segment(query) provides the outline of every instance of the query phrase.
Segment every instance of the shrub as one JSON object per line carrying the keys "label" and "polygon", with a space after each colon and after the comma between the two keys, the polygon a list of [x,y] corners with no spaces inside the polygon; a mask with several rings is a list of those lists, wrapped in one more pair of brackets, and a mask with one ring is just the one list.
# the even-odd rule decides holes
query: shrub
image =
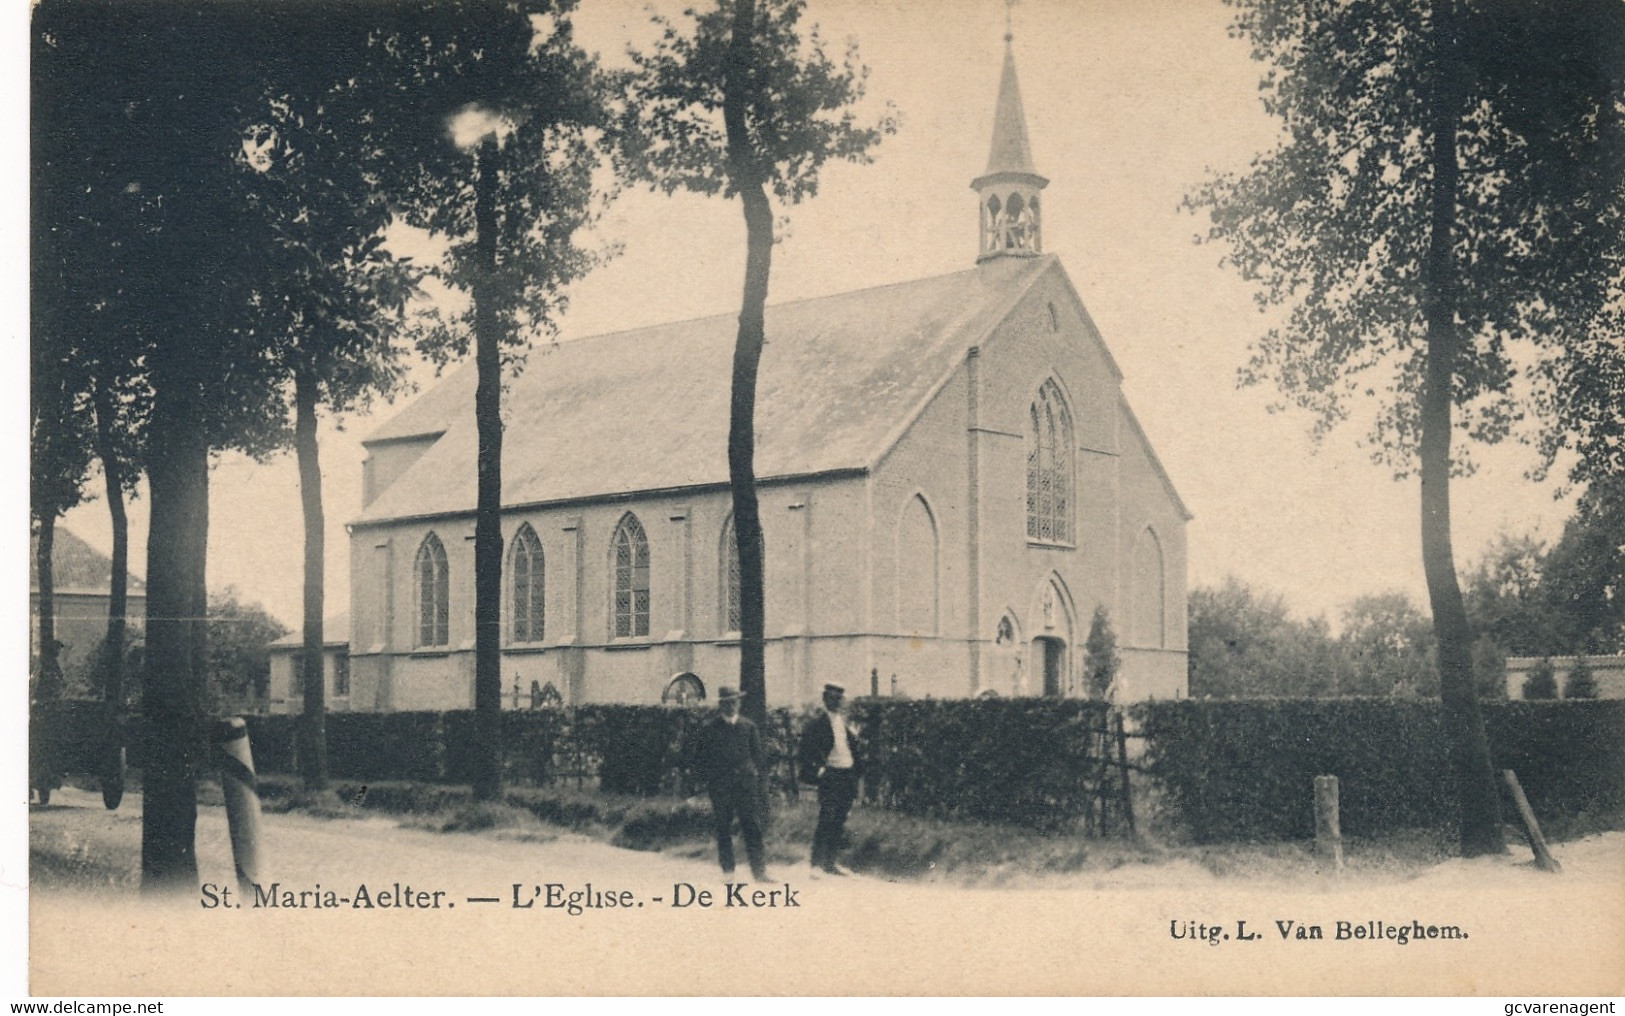
{"label": "shrub", "polygon": [[1542,700],[1557,699],[1558,692],[1555,674],[1550,657],[1545,657],[1540,660],[1524,680],[1521,691],[1524,700]]}
{"label": "shrub", "polygon": [[1103,605],[1097,605],[1092,618],[1090,630],[1085,644],[1086,656],[1086,680],[1088,694],[1094,698],[1105,698],[1112,685],[1121,666],[1121,657],[1118,651],[1116,635],[1111,625],[1108,613]]}
{"label": "shrub", "polygon": [[1596,699],[1598,695],[1596,679],[1588,660],[1584,655],[1579,655],[1569,672],[1564,685],[1563,693],[1564,699]]}

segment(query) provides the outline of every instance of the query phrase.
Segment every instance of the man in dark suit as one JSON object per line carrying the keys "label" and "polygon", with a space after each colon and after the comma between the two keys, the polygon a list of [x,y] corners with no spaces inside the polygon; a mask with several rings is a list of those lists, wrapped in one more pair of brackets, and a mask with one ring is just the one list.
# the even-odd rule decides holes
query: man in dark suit
{"label": "man in dark suit", "polygon": [[763,839],[766,806],[763,776],[765,770],[762,740],[754,723],[740,715],[740,692],[725,685],[718,690],[718,713],[701,728],[695,757],[696,769],[707,785],[713,809],[720,867],[726,877],[732,878],[735,867],[732,826],[737,818],[753,877],[757,882],[772,882],[766,872]]}
{"label": "man in dark suit", "polygon": [[860,754],[857,744],[857,732],[848,721],[843,710],[845,689],[841,684],[827,683],[823,691],[823,710],[803,728],[798,752],[798,768],[801,781],[818,787],[819,815],[812,846],[811,865],[828,874],[837,875],[851,874],[835,860],[842,844],[846,819],[856,797]]}

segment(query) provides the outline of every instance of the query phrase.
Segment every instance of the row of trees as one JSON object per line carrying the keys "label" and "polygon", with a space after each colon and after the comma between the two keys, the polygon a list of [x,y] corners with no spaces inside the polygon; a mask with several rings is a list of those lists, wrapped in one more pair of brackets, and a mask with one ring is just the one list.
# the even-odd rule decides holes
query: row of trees
{"label": "row of trees", "polygon": [[[1190,694],[1215,697],[1440,696],[1440,679],[1434,631],[1425,612],[1401,592],[1361,596],[1343,610],[1337,635],[1326,617],[1297,618],[1281,595],[1257,590],[1231,576],[1218,586],[1193,589],[1189,597]],[[1583,495],[1557,543],[1549,548],[1530,536],[1502,535],[1465,576],[1464,596],[1473,640],[1472,657],[1479,698],[1496,698],[1506,695],[1505,658],[1611,654],[1625,651],[1625,483],[1599,480]],[[1557,677],[1538,697],[1557,697]]]}
{"label": "row of trees", "polygon": [[[730,449],[745,608],[743,684],[763,709],[760,541],[753,519],[752,415],[773,233],[768,192],[789,203],[811,193],[826,159],[863,159],[892,122],[860,127],[848,107],[863,94],[854,52],[831,60],[815,33],[801,30],[801,0],[727,0],[681,24],[663,23],[660,40],[624,74],[607,72],[573,40],[570,0],[411,0],[325,9],[318,27],[301,7],[283,4],[137,5],[62,0],[38,5],[33,18],[33,519],[40,534],[42,619],[50,619],[49,552],[56,519],[85,496],[93,459],[101,462],[115,529],[115,597],[128,570],[122,504],[143,474],[151,500],[143,712],[147,731],[142,884],[149,889],[195,885],[195,795],[207,698],[206,556],[210,457],[228,448],[264,457],[293,442],[298,457],[306,526],[302,756],[310,786],[325,781],[321,655],[323,520],[316,426],[319,411],[346,412],[394,391],[410,348],[442,363],[474,349],[477,366],[476,684],[479,796],[495,797],[500,766],[497,656],[502,369],[519,369],[531,344],[553,334],[568,286],[601,257],[579,239],[621,180],[740,197],[746,214],[749,253],[734,377]],[[445,238],[443,263],[417,266],[388,250],[384,230],[400,220]],[[469,296],[461,310],[413,316],[411,299],[429,275]],[[55,692],[54,661],[41,660],[41,695]],[[123,701],[117,673],[107,685],[110,702]]]}

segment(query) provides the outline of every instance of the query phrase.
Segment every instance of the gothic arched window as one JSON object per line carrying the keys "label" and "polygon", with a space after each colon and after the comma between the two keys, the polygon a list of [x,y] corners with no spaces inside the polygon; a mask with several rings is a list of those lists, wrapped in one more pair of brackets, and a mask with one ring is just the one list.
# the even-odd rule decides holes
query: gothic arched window
{"label": "gothic arched window", "polygon": [[650,630],[650,566],[648,541],[644,529],[634,514],[628,513],[619,522],[612,541],[613,591],[612,614],[612,633],[614,637],[646,637]]}
{"label": "gothic arched window", "polygon": [[722,629],[726,632],[737,632],[741,630],[741,576],[737,540],[733,519],[731,514],[724,523],[722,535],[721,555],[723,563],[721,571]]}
{"label": "gothic arched window", "polygon": [[939,630],[938,534],[935,519],[923,495],[917,494],[906,502],[898,520],[896,538],[896,587],[895,591],[898,626],[901,632],[912,635],[936,635]]}
{"label": "gothic arched window", "polygon": [[545,636],[545,564],[541,544],[533,529],[526,523],[517,532],[511,545],[510,573],[512,578],[511,595],[511,640],[517,643],[542,642]]}
{"label": "gothic arched window", "polygon": [[437,647],[449,644],[449,590],[447,556],[441,541],[432,531],[424,539],[418,550],[414,568],[419,621],[417,643],[421,647]]}
{"label": "gothic arched window", "polygon": [[1154,530],[1149,527],[1142,531],[1134,550],[1134,597],[1133,601],[1134,619],[1133,644],[1144,647],[1161,648],[1166,647],[1166,586],[1163,551]]}
{"label": "gothic arched window", "polygon": [[1074,539],[1073,516],[1074,487],[1072,422],[1059,388],[1052,379],[1043,384],[1029,411],[1027,471],[1027,537],[1033,541],[1071,545]]}
{"label": "gothic arched window", "polygon": [[[741,631],[741,572],[737,539],[733,517],[731,513],[724,523],[719,551],[721,560],[720,579],[721,625],[724,633]],[[765,570],[765,550],[763,556]]]}

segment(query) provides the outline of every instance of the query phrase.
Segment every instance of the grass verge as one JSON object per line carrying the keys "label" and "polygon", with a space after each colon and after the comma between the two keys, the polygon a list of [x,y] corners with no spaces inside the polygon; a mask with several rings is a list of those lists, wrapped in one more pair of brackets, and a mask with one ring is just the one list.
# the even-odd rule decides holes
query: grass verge
{"label": "grass verge", "polygon": [[[639,797],[563,787],[513,787],[499,804],[475,804],[467,787],[397,782],[363,784],[340,781],[318,796],[306,793],[294,780],[272,776],[261,780],[261,795],[267,811],[292,811],[333,818],[366,814],[389,814],[406,826],[444,832],[482,832],[539,841],[565,834],[583,835],[618,847],[704,859],[714,857],[712,817],[708,799]],[[1182,853],[1157,844],[1139,840],[1042,833],[1004,826],[926,819],[859,806],[851,814],[843,863],[854,870],[883,878],[943,882],[974,887],[1030,883],[1034,879],[1157,864]],[[805,863],[818,813],[813,794],[776,802],[766,838],[769,867],[780,872]]]}

